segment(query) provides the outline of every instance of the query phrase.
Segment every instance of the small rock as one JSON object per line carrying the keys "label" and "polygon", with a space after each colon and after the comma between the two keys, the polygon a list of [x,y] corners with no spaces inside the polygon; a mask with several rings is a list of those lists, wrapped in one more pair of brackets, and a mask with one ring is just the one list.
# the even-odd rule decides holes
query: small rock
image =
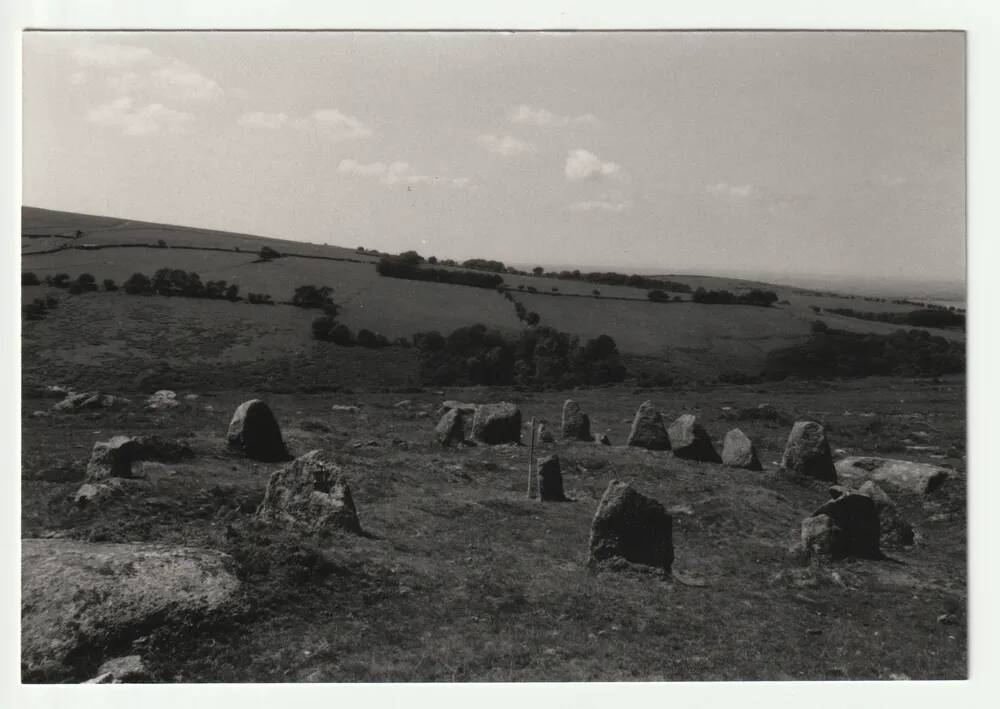
{"label": "small rock", "polygon": [[180,406],[180,402],[177,400],[175,392],[168,390],[158,390],[146,400],[146,408],[152,410],[158,410],[174,408]]}

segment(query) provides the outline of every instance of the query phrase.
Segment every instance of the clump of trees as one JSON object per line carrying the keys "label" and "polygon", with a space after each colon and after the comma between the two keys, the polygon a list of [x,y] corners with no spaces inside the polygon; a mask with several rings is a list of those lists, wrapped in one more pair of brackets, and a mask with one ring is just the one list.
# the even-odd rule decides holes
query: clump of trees
{"label": "clump of trees", "polygon": [[525,330],[515,339],[509,339],[498,331],[479,324],[457,329],[447,336],[435,331],[416,333],[412,342],[421,354],[421,376],[426,381],[435,385],[470,384],[496,385],[515,384],[539,387],[562,387],[580,384],[599,384],[622,381],[626,374],[613,339],[604,335],[581,344],[577,338],[548,327],[541,327]]}
{"label": "clump of trees", "polygon": [[69,284],[69,290],[70,294],[77,295],[86,292],[91,292],[99,290],[95,278],[92,274],[84,273],[79,275],[76,279]]}
{"label": "clump of trees", "polygon": [[41,282],[37,275],[33,272],[22,272],[21,277],[21,283],[22,287],[27,286],[34,286],[41,285]]}
{"label": "clump of trees", "polygon": [[497,273],[503,273],[510,272],[503,262],[492,260],[475,258],[466,260],[461,263],[462,267],[471,269]]}
{"label": "clump of trees", "polygon": [[282,256],[282,254],[275,249],[269,246],[265,246],[260,249],[259,254],[259,261],[269,262]]}
{"label": "clump of trees", "polygon": [[886,322],[916,327],[965,328],[966,318],[964,314],[940,308],[924,309],[905,312],[873,312],[859,311],[848,308],[826,308],[826,312],[839,315],[872,321]]}
{"label": "clump of trees", "polygon": [[504,282],[502,277],[497,274],[472,271],[458,271],[439,268],[428,268],[405,260],[399,256],[381,258],[376,265],[376,269],[379,275],[388,277],[453,284],[486,288],[495,288]]}
{"label": "clump of trees", "polygon": [[[219,300],[240,301],[238,285],[228,283],[224,280],[217,280],[202,282],[199,274],[179,269],[162,268],[155,272],[153,276],[149,277],[142,273],[134,273],[122,283],[121,288],[128,295],[154,295],[175,296]],[[105,279],[104,284],[105,291],[115,291],[119,289],[112,279]]]}
{"label": "clump of trees", "polygon": [[814,325],[806,344],[774,349],[766,357],[763,377],[770,379],[783,379],[789,376],[808,378],[860,377],[877,375],[890,376],[939,376],[945,374],[965,372],[965,350],[963,344],[918,329],[900,330],[887,335],[855,333],[832,329],[824,325]]}
{"label": "clump of trees", "polygon": [[332,313],[326,313],[335,316],[339,308],[332,302],[332,297],[333,289],[328,286],[303,285],[296,288],[291,301],[292,305],[306,309],[315,309],[332,310]]}
{"label": "clump of trees", "polygon": [[106,292],[115,292],[119,290],[118,286],[113,279],[104,279],[102,283],[103,287]]}
{"label": "clump of trees", "polygon": [[748,305],[762,307],[769,307],[779,300],[775,292],[758,289],[753,289],[744,294],[738,295],[726,290],[709,290],[699,287],[692,296],[693,302],[705,304]]}

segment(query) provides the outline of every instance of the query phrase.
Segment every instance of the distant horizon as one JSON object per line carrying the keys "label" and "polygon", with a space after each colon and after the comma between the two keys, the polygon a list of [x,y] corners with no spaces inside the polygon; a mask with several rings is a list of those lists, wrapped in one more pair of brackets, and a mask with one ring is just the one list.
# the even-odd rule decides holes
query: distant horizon
{"label": "distant horizon", "polygon": [[[782,273],[721,271],[709,266],[693,271],[670,271],[669,267],[631,265],[530,263],[497,258],[507,266],[529,271],[536,266],[541,266],[548,271],[577,270],[584,272],[611,271],[644,275],[728,278],[750,281],[758,281],[775,285],[819,290],[838,288],[847,294],[889,297],[921,297],[966,303],[966,283],[964,279],[956,281],[910,280],[903,278],[889,281],[893,287],[871,288],[869,279],[831,274]],[[90,217],[115,219],[160,224],[194,230],[225,232],[247,236],[286,241],[290,243],[307,243],[335,248],[355,249],[358,245],[296,240],[270,234],[241,232],[201,225],[166,222],[119,214],[95,214],[45,206],[23,204],[22,208],[77,214]],[[446,254],[421,253],[425,257],[434,256],[439,259],[465,260]]]}

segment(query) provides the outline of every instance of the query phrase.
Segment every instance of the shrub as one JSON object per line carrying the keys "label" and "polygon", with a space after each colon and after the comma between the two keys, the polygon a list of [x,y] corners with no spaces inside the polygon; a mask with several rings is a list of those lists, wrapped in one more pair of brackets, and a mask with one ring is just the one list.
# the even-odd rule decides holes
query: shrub
{"label": "shrub", "polygon": [[370,348],[377,348],[383,346],[384,338],[367,329],[362,329],[357,334],[357,344],[363,347]]}
{"label": "shrub", "polygon": [[506,267],[502,262],[494,260],[478,259],[471,259],[463,261],[461,265],[466,268],[497,273],[502,273],[506,272]]}
{"label": "shrub", "polygon": [[248,302],[252,304],[256,304],[275,305],[270,295],[258,293],[248,293]]}
{"label": "shrub", "polygon": [[104,290],[108,292],[116,292],[119,288],[115,283],[113,279],[104,279],[103,284]]}
{"label": "shrub", "polygon": [[60,273],[52,276],[47,276],[45,280],[48,285],[59,288],[68,288],[70,284],[70,276],[66,273]]}
{"label": "shrub", "polygon": [[269,246],[265,246],[260,249],[259,254],[259,259],[263,261],[270,261],[281,257],[281,253]]}
{"label": "shrub", "polygon": [[157,242],[157,247],[160,248],[167,248],[167,244],[164,239],[159,239]]}
{"label": "shrub", "polygon": [[23,315],[28,320],[40,320],[44,318],[46,311],[46,301],[40,298],[36,298],[30,303],[26,303],[22,308]]}
{"label": "shrub", "polygon": [[532,273],[536,276],[540,276],[544,273],[544,269],[539,266],[537,266],[532,269]]}
{"label": "shrub", "polygon": [[529,312],[525,318],[525,322],[530,326],[537,326],[540,321],[540,316],[535,312]]}
{"label": "shrub", "polygon": [[434,256],[431,256],[427,258],[427,263],[434,265],[438,263],[438,259]]}
{"label": "shrub", "polygon": [[419,253],[413,250],[409,250],[399,254],[396,258],[399,262],[407,265],[414,266],[418,265],[424,262],[425,260]]}
{"label": "shrub", "polygon": [[758,289],[753,289],[742,295],[736,295],[726,290],[707,290],[700,287],[693,293],[692,300],[697,303],[706,304],[749,305],[761,307],[769,307],[778,300],[777,295],[772,291],[766,291]]}
{"label": "shrub", "polygon": [[314,285],[304,285],[296,288],[292,300],[292,304],[297,307],[308,309],[313,308],[331,309],[335,312],[330,313],[330,315],[335,315],[336,307],[331,298],[333,290],[327,286],[318,287]]}
{"label": "shrub", "polygon": [[41,284],[41,282],[35,273],[31,272],[22,272],[21,277],[21,286],[36,286]]}
{"label": "shrub", "polygon": [[314,319],[311,326],[313,337],[320,340],[330,340],[332,331],[336,324],[335,320],[331,317],[324,315]]}
{"label": "shrub", "polygon": [[126,280],[122,286],[126,293],[134,295],[139,294],[147,295],[154,293],[152,283],[148,277],[140,273],[135,273]]}
{"label": "shrub", "polygon": [[335,325],[330,334],[330,340],[336,344],[342,346],[354,346],[354,341],[350,330],[346,325],[340,324]]}
{"label": "shrub", "polygon": [[663,291],[658,289],[654,289],[647,293],[647,297],[650,301],[657,302],[668,302],[671,300],[671,296]]}

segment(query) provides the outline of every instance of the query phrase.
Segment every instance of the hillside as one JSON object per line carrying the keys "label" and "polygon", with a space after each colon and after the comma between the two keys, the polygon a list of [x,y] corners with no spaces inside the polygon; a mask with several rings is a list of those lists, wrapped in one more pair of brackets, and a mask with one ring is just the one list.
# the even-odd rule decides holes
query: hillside
{"label": "hillside", "polygon": [[[373,268],[377,259],[348,248],[23,207],[21,268],[39,276],[90,273],[98,280],[111,279],[120,284],[135,272],[151,275],[162,267],[197,272],[203,281],[222,279],[239,287],[240,294],[265,293],[278,302],[289,301],[296,287],[308,284],[331,287],[343,322],[353,330],[368,329],[393,340],[427,330],[449,331],[478,322],[512,335],[523,329],[511,304],[490,289],[380,277]],[[317,313],[280,305],[268,306],[98,292],[67,296],[65,291],[41,285],[22,288],[24,301],[53,294],[62,301],[43,321],[27,323],[24,331],[25,373],[28,380],[61,372],[76,384],[98,383],[109,365],[130,380],[169,370],[176,376],[195,373],[220,361],[238,365],[265,381],[290,378],[288,373],[305,369],[315,386],[336,386],[359,382],[413,384],[416,375],[413,352],[382,352],[379,357],[394,361],[388,372],[365,373],[366,354],[313,340],[308,326]],[[780,300],[774,307],[703,305],[690,302],[651,303],[645,289],[535,276],[505,275],[503,279],[518,302],[539,315],[542,323],[585,339],[610,334],[625,357],[638,358],[644,370],[660,370],[673,377],[713,380],[722,372],[758,373],[769,350],[804,341],[816,316],[815,308],[852,308],[869,311],[907,311],[913,306],[810,292],[802,289],[698,276],[669,276],[692,287],[731,288],[735,293],[762,286],[775,291]],[[820,317],[832,327],[858,332],[889,333],[896,325],[822,313]],[[260,261],[258,251],[266,245],[285,255],[272,261]],[[930,329],[932,333],[963,342],[963,331]]]}

